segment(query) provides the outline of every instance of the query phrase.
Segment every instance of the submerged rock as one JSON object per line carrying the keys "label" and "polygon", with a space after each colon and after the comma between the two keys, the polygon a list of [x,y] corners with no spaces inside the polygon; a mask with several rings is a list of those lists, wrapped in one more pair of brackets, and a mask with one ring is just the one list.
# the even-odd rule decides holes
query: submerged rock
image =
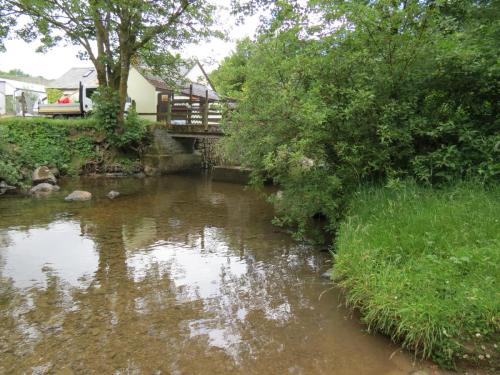
{"label": "submerged rock", "polygon": [[57,184],[57,180],[55,176],[51,170],[46,166],[42,166],[35,169],[32,175],[32,178],[33,184],[48,183],[55,185]]}
{"label": "submerged rock", "polygon": [[332,280],[333,278],[333,269],[330,269],[328,270],[321,275],[321,277],[322,277],[326,279]]}
{"label": "submerged rock", "polygon": [[46,193],[56,192],[60,190],[59,186],[44,182],[39,184],[35,186],[30,189],[29,193],[33,195],[35,194]]}
{"label": "submerged rock", "polygon": [[0,181],[0,195],[2,195],[6,193],[7,191],[17,189],[13,186],[8,185],[5,181]]}
{"label": "submerged rock", "polygon": [[92,198],[92,194],[90,192],[84,191],[80,191],[76,190],[78,191],[74,191],[66,197],[65,198],[66,201],[86,201],[91,199]]}
{"label": "submerged rock", "polygon": [[111,190],[113,191],[110,191],[107,195],[107,196],[109,199],[113,199],[117,198],[120,194],[119,192],[115,191]]}
{"label": "submerged rock", "polygon": [[123,172],[110,172],[105,174],[105,177],[112,178],[120,178],[127,177],[127,173]]}

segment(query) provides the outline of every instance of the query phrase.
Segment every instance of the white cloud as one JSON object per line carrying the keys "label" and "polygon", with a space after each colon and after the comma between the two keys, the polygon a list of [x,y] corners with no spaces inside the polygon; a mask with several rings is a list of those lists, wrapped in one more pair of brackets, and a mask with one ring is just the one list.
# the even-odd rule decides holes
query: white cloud
{"label": "white cloud", "polygon": [[[21,40],[9,40],[5,43],[7,51],[0,54],[0,70],[5,71],[13,69],[18,69],[35,76],[43,76],[50,79],[55,79],[72,67],[85,67],[91,65],[91,61],[83,61],[78,59],[77,54],[80,49],[76,46],[58,46],[43,54],[35,52],[38,43],[27,44]],[[229,6],[230,0],[218,0],[213,2],[219,7],[216,19],[219,25],[228,31],[230,41],[214,40],[193,46],[187,46],[183,52],[184,57],[196,57],[204,63],[205,68],[209,71],[215,68],[217,64],[234,49],[235,41],[254,34],[259,22],[257,16],[249,18],[243,25],[235,25],[235,18],[229,14]]]}

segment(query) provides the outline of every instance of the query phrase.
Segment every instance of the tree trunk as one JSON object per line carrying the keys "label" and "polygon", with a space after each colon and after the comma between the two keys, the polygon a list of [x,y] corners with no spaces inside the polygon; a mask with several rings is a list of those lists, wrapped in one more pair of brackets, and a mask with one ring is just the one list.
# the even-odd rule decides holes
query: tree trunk
{"label": "tree trunk", "polygon": [[93,65],[95,66],[97,75],[98,83],[99,86],[106,86],[108,85],[107,78],[106,69],[105,65],[100,63],[97,63]]}
{"label": "tree trunk", "polygon": [[118,91],[119,95],[119,109],[117,119],[117,130],[119,133],[123,132],[125,106],[127,98],[128,84],[128,80],[130,68],[130,57],[123,56],[122,58],[120,70],[120,78]]}

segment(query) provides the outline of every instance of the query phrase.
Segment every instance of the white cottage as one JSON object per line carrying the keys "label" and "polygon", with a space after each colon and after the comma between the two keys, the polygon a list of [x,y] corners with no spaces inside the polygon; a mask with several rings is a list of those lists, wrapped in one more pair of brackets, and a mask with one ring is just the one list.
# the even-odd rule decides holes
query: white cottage
{"label": "white cottage", "polygon": [[[181,86],[181,89],[173,90],[159,77],[153,74],[146,69],[135,67],[131,67],[128,82],[128,97],[135,102],[137,111],[140,116],[154,121],[159,120],[159,114],[161,105],[166,96],[179,98],[192,96],[194,98],[204,98],[208,94],[210,100],[215,101],[220,99],[211,85],[193,82]],[[87,68],[72,68],[59,78],[52,83],[49,88],[59,89],[69,96],[78,90],[80,81],[88,88],[98,88],[97,74],[93,67]],[[191,77],[205,77],[206,81],[210,82],[202,67],[198,63],[190,69],[186,69],[183,75],[187,81]]]}

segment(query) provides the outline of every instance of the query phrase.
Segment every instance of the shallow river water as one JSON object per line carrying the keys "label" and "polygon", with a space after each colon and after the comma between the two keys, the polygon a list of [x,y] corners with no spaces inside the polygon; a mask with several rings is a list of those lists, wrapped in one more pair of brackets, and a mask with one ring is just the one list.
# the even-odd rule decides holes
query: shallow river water
{"label": "shallow river water", "polygon": [[[422,366],[383,337],[367,334],[359,321],[343,308],[339,293],[320,275],[329,268],[329,255],[315,248],[294,242],[289,235],[272,226],[273,211],[260,195],[239,185],[211,182],[208,177],[187,175],[142,179],[79,179],[62,182],[62,191],[46,198],[4,197],[0,198],[0,374],[409,374]],[[91,202],[65,203],[63,197],[74,189],[88,190],[94,195]],[[104,194],[113,189],[123,194],[112,202]]]}

